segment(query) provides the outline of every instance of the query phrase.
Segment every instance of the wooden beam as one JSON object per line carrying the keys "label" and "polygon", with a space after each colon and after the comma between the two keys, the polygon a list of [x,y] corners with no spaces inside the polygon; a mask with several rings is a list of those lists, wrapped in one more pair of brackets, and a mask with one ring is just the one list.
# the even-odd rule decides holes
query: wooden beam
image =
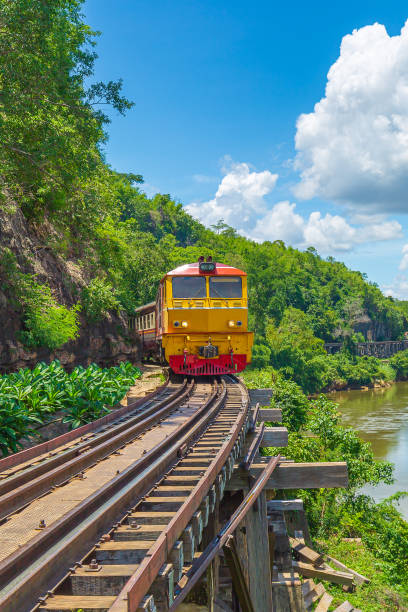
{"label": "wooden beam", "polygon": [[315,608],[315,612],[327,612],[332,602],[333,598],[329,593],[325,592],[322,598]]}
{"label": "wooden beam", "polygon": [[[269,549],[267,513],[266,512],[266,497],[264,492],[261,492],[257,505],[250,510],[242,524],[245,527],[247,544],[248,564],[249,588],[254,608],[256,612],[264,612],[272,609],[271,582],[270,556]],[[244,494],[249,490],[246,487]]]}
{"label": "wooden beam", "polygon": [[307,563],[304,563],[300,561],[293,561],[293,569],[303,576],[310,578],[317,578],[338,584],[353,585],[353,576],[351,573],[339,572],[327,569],[317,568]]}
{"label": "wooden beam", "polygon": [[272,422],[282,422],[282,411],[279,409],[261,408],[258,413],[258,416],[257,421],[259,422],[263,421]]}
{"label": "wooden beam", "polygon": [[265,428],[260,446],[263,447],[284,447],[288,446],[288,430],[284,427],[274,427],[270,428]]}
{"label": "wooden beam", "polygon": [[343,571],[351,573],[354,577],[357,584],[370,583],[370,580],[366,577],[351,569],[336,559],[328,555],[326,555],[327,561],[331,564],[335,566],[337,568]]}
{"label": "wooden beam", "polygon": [[320,565],[323,561],[323,555],[306,546],[301,540],[294,538],[289,538],[292,549],[299,555],[301,559],[316,566]]}
{"label": "wooden beam", "polygon": [[303,499],[278,500],[274,500],[267,501],[267,512],[282,511],[290,511],[303,510]]}
{"label": "wooden beam", "polygon": [[[278,464],[267,483],[265,489],[283,489],[334,488],[339,487],[344,488],[348,486],[347,462],[294,463],[288,462]],[[236,464],[236,468],[232,477],[225,489],[231,491],[245,488],[248,484],[248,473],[241,469]],[[250,471],[250,475],[255,479],[259,476],[271,457],[261,457],[254,462]]]}

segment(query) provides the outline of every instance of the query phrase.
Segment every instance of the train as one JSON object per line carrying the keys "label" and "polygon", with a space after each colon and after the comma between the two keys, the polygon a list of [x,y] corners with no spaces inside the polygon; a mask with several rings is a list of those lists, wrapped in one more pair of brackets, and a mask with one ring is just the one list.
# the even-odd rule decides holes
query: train
{"label": "train", "polygon": [[159,284],[156,300],[135,309],[134,315],[130,320],[130,326],[140,335],[144,357],[154,357],[162,363],[166,363],[175,374],[198,375],[235,374],[242,371],[251,361],[251,351],[253,343],[253,332],[248,331],[248,301],[247,274],[240,269],[213,261],[211,257],[200,257],[197,262],[182,265],[164,275]]}

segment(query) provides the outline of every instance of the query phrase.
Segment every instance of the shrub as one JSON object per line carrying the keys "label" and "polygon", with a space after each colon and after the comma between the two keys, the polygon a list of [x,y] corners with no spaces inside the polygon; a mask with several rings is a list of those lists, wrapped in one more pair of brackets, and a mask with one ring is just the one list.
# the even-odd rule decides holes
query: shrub
{"label": "shrub", "polygon": [[86,368],[76,367],[69,375],[56,359],[49,365],[40,362],[33,370],[25,369],[0,377],[0,449],[3,454],[14,452],[20,444],[20,440],[31,434],[33,425],[46,422],[53,413],[63,410],[66,412],[64,421],[69,423],[72,428],[96,419],[106,413],[122,399],[130,387],[142,375],[138,368],[129,363],[121,363],[119,367],[101,368],[94,364]]}
{"label": "shrub", "polygon": [[397,353],[390,358],[388,364],[392,367],[396,374],[396,378],[400,380],[408,378],[408,351],[404,351]]}
{"label": "shrub", "polygon": [[270,364],[271,354],[271,349],[264,344],[257,343],[253,345],[252,356],[252,367],[259,369],[267,366]]}
{"label": "shrub", "polygon": [[88,321],[95,323],[101,320],[107,314],[109,310],[117,309],[119,307],[119,303],[113,292],[112,286],[101,279],[95,278],[90,282],[88,286],[83,289],[81,299]]}
{"label": "shrub", "polygon": [[67,342],[79,336],[79,305],[69,308],[58,303],[53,296],[50,288],[46,285],[38,283],[34,275],[22,273],[19,269],[15,255],[8,249],[3,249],[1,254],[0,265],[6,280],[6,285],[15,300],[17,309],[22,307],[25,330],[20,333],[20,339],[28,347],[44,346],[52,350],[58,348]]}
{"label": "shrub", "polygon": [[45,346],[52,350],[61,346],[67,342],[78,337],[79,333],[78,329],[79,325],[77,313],[80,308],[79,304],[68,310],[64,305],[52,304],[38,309],[29,308],[25,320],[27,331],[21,332],[20,336],[26,346]]}

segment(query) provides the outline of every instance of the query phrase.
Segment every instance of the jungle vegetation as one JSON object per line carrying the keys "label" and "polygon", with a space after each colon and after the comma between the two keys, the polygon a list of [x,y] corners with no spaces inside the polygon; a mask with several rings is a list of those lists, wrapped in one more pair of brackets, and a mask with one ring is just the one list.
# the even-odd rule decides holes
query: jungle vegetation
{"label": "jungle vegetation", "polygon": [[19,450],[24,440],[38,438],[38,428],[55,418],[56,413],[62,414],[63,422],[68,423],[70,428],[75,428],[99,418],[105,414],[123,398],[136,380],[141,377],[141,370],[129,363],[122,363],[117,367],[105,368],[92,364],[86,368],[79,366],[68,373],[56,359],[48,365],[44,363],[38,363],[34,369],[25,368],[13,373],[0,376],[0,450],[3,455]]}
{"label": "jungle vegetation", "polygon": [[[289,431],[289,446],[281,449],[268,448],[263,450],[266,455],[274,455],[278,452],[298,462],[337,461],[346,461],[348,466],[349,486],[345,489],[314,489],[276,492],[279,499],[301,497],[304,501],[311,534],[318,550],[329,554],[370,579],[370,584],[358,587],[355,593],[347,593],[347,598],[353,606],[369,612],[381,612],[385,610],[406,610],[408,605],[408,523],[403,520],[398,510],[398,501],[405,493],[398,493],[380,503],[375,503],[371,497],[360,492],[365,484],[393,483],[393,465],[387,462],[374,459],[371,444],[362,440],[354,429],[342,426],[340,413],[337,404],[324,395],[309,399],[298,384],[283,377],[281,373],[270,369],[246,371],[243,378],[250,388],[268,387],[273,389],[271,407],[282,409],[282,421]],[[334,597],[333,606],[340,605],[346,597],[338,585],[331,585],[328,589]],[[345,543],[342,538],[362,538],[362,544]],[[405,353],[404,358],[405,365],[408,358]]]}
{"label": "jungle vegetation", "polygon": [[[80,315],[92,326],[114,309],[132,313],[135,307],[154,299],[158,282],[165,271],[204,255],[244,269],[249,275],[250,325],[256,334],[254,369],[245,375],[249,385],[275,387],[274,404],[283,408],[284,422],[290,431],[288,456],[300,461],[348,460],[351,486],[346,491],[328,490],[293,492],[305,498],[314,537],[341,548],[340,536],[361,536],[365,544],[363,552],[352,551],[362,573],[372,572],[374,591],[370,600],[352,599],[363,610],[405,609],[407,593],[407,525],[400,517],[392,499],[379,505],[357,492],[365,482],[389,481],[392,477],[391,465],[374,461],[370,446],[362,442],[353,430],[341,428],[336,406],[325,397],[310,399],[306,395],[336,383],[356,385],[408,377],[408,354],[402,352],[385,364],[373,358],[357,358],[354,353],[355,342],[362,339],[360,322],[368,319],[374,340],[402,338],[408,322],[408,305],[386,296],[360,272],[349,270],[343,263],[319,256],[313,246],[302,252],[279,241],[256,243],[240,235],[222,221],[209,229],[194,219],[168,193],[148,197],[143,192],[141,174],[117,172],[107,164],[104,156],[109,118],[107,108],[124,115],[133,105],[122,92],[122,81],[92,82],[98,33],[85,23],[81,14],[82,0],[2,0],[0,4],[0,213],[11,217],[20,212],[44,247],[65,260],[75,262],[85,281],[74,305],[64,303],[54,293],[49,282],[23,268],[21,255],[8,244],[0,247],[0,286],[21,316],[21,339],[28,347],[45,346],[51,350],[78,336]],[[21,436],[61,408],[73,427],[98,416],[119,399],[139,373],[128,366],[107,370],[78,368],[68,375],[57,362],[0,377],[0,448],[3,453],[17,450]],[[323,350],[323,342],[343,340],[345,349],[329,359]]]}
{"label": "jungle vegetation", "polygon": [[[106,108],[123,114],[134,105],[122,94],[122,81],[92,82],[98,33],[85,23],[81,14],[82,0],[2,0],[0,8],[0,206],[4,215],[20,209],[33,230],[42,237],[44,247],[79,265],[86,280],[86,288],[79,293],[76,307],[59,304],[47,284],[19,270],[20,260],[4,246],[0,253],[1,286],[13,297],[21,312],[24,342],[29,346],[47,346],[52,349],[77,336],[80,311],[91,324],[101,320],[111,308],[131,313],[134,307],[154,299],[158,281],[164,272],[203,254],[245,269],[249,274],[251,327],[256,333],[255,364],[298,368],[298,352],[322,358],[322,341],[357,338],[355,328],[362,317],[369,317],[375,339],[401,338],[407,323],[406,305],[384,296],[375,284],[368,282],[364,274],[349,269],[332,258],[322,259],[312,246],[303,252],[277,241],[259,244],[241,236],[221,220],[211,228],[207,228],[186,213],[181,204],[164,193],[148,198],[141,189],[142,176],[117,172],[106,163],[104,155],[109,119]],[[281,340],[292,329],[295,336],[301,330],[298,343],[290,349]],[[312,388],[321,387],[331,375],[327,374]]]}

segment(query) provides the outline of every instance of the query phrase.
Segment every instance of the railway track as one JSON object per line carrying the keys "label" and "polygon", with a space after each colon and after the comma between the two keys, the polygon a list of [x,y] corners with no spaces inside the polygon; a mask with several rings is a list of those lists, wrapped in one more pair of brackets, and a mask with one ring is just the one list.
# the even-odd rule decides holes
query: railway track
{"label": "railway track", "polygon": [[150,428],[173,412],[192,393],[193,383],[185,381],[180,385],[167,385],[164,390],[151,398],[133,411],[110,424],[77,439],[72,443],[37,458],[33,461],[15,466],[1,473],[0,488],[0,520],[21,509],[34,499],[46,493],[53,487],[62,485],[75,475],[80,477],[83,471],[99,461],[104,459],[144,433]]}
{"label": "railway track", "polygon": [[231,376],[221,379],[186,381],[120,422],[74,443],[52,455],[10,470],[0,482],[0,568],[0,611],[5,612],[81,610],[85,612],[153,610],[165,610],[172,604],[175,586],[197,556],[204,528],[231,475],[235,461],[241,451],[249,419],[246,388]]}

